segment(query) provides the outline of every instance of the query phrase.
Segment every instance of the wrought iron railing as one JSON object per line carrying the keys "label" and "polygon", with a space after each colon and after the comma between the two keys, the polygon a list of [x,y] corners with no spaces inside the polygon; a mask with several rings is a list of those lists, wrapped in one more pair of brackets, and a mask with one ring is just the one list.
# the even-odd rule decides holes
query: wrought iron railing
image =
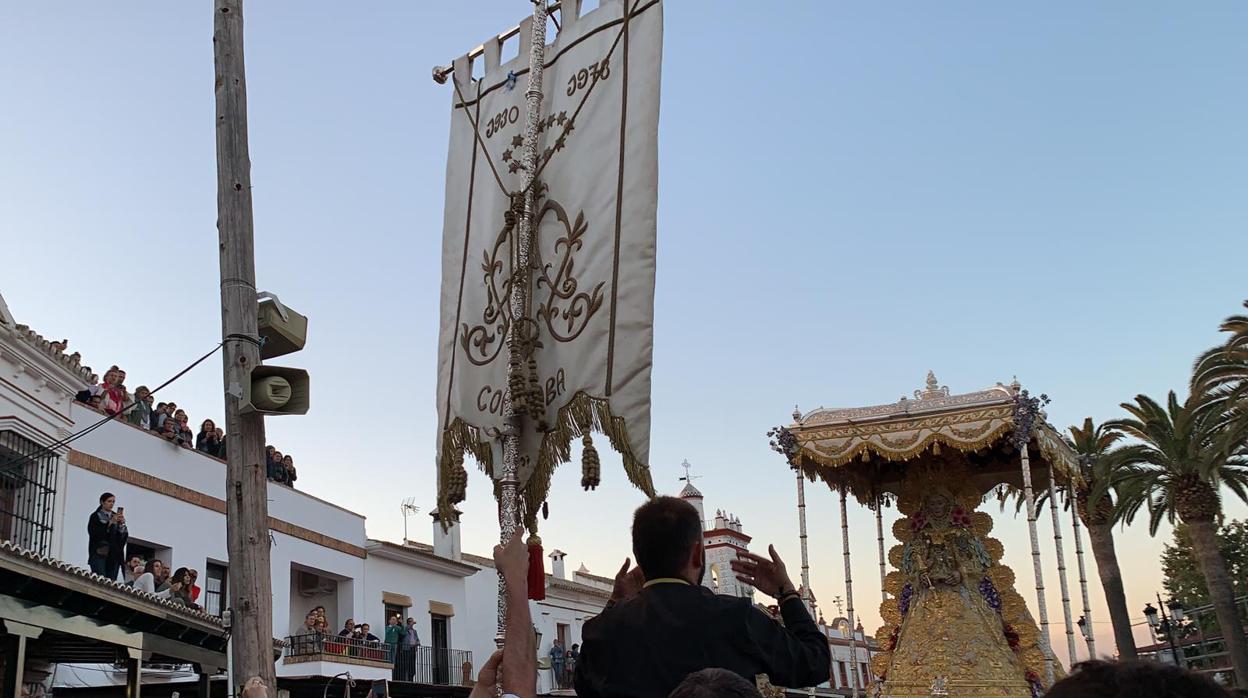
{"label": "wrought iron railing", "polygon": [[286,637],[287,645],[285,652],[286,663],[313,661],[328,661],[348,663],[368,663],[393,664],[392,646],[379,642],[350,637],[314,633]]}
{"label": "wrought iron railing", "polygon": [[44,555],[48,555],[50,549],[55,497],[55,486],[58,458],[54,452],[9,430],[0,431],[0,540],[6,540],[25,549]]}
{"label": "wrought iron railing", "polygon": [[399,648],[395,662],[395,680],[432,685],[465,686],[470,685],[474,677],[471,651],[421,646],[413,648]]}

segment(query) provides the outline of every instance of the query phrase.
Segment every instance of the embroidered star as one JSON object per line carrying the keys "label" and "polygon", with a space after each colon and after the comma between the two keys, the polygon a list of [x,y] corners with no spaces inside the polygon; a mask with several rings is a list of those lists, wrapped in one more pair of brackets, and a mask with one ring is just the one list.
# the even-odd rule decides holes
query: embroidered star
{"label": "embroidered star", "polygon": [[574,120],[569,119],[565,128],[565,133],[571,133],[574,129]]}
{"label": "embroidered star", "polygon": [[556,116],[552,114],[546,120],[548,128],[552,128],[555,124],[556,120]]}
{"label": "embroidered star", "polygon": [[567,115],[566,111],[561,111],[557,118],[557,123],[562,126],[567,120]]}
{"label": "embroidered star", "polygon": [[546,124],[545,120],[538,122],[537,132],[539,133],[543,133],[546,128]]}
{"label": "embroidered star", "polygon": [[522,168],[521,162],[512,160],[514,161],[509,163],[508,168],[510,173],[514,173]]}
{"label": "embroidered star", "polygon": [[562,150],[566,145],[566,135],[562,135],[556,140],[555,147],[555,151]]}
{"label": "embroidered star", "polygon": [[518,134],[514,136],[510,144],[515,147],[519,147],[523,146],[523,137]]}
{"label": "embroidered star", "polygon": [[510,161],[512,158],[512,150],[507,148],[502,154],[501,159],[504,161]]}

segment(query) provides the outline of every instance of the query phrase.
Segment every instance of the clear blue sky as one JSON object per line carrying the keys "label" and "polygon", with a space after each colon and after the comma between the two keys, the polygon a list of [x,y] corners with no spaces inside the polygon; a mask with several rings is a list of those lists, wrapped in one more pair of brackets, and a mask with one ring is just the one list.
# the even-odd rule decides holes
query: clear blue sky
{"label": "clear blue sky", "polygon": [[[1215,325],[1244,299],[1243,264],[1248,216],[1248,42],[1248,6],[1236,2],[1174,3],[734,3],[684,0],[667,4],[662,113],[652,468],[660,488],[675,492],[681,459],[695,463],[709,507],[735,511],[758,542],[775,541],[797,572],[793,482],[762,436],[794,408],[886,403],[919,386],[929,367],[957,393],[1012,378],[1055,399],[1048,412],[1057,425],[1115,416],[1121,400],[1183,386],[1192,356],[1216,340]],[[269,420],[269,440],[297,458],[301,488],[369,515],[370,535],[401,538],[400,499],[413,495],[428,509],[434,500],[433,439],[439,241],[450,95],[428,72],[524,16],[528,2],[375,2],[356,4],[249,2],[245,15],[259,285],[311,316],[309,348],[286,361],[312,371],[314,410],[306,417]],[[133,385],[160,383],[219,340],[210,1],[107,4],[13,3],[0,24],[0,229],[7,261],[0,287],[19,320],[70,344],[98,369],[119,362]],[[557,473],[546,543],[604,575],[628,553],[627,516],[640,499],[608,458],[602,490],[583,495],[575,466]],[[826,603],[843,589],[832,496],[811,493],[815,590]],[[1123,536],[1133,614],[1159,585],[1154,542],[1135,529]],[[219,365],[215,359],[168,390],[196,419],[221,416]],[[878,594],[870,518],[854,513],[858,610],[873,631]],[[484,554],[495,533],[487,481],[478,474],[470,484],[465,547]],[[1000,519],[1021,587],[1029,586],[1022,520]],[[422,515],[413,528],[427,540],[429,520]]]}

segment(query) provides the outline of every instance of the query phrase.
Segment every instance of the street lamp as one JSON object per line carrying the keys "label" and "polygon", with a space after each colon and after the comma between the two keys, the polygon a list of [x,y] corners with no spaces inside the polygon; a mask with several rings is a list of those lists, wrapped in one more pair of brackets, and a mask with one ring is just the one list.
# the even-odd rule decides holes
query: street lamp
{"label": "street lamp", "polygon": [[1172,620],[1176,623],[1180,623],[1185,620],[1184,609],[1183,604],[1176,599],[1172,599],[1167,605]]}
{"label": "street lamp", "polygon": [[[1158,603],[1156,608],[1151,603],[1147,604],[1143,612],[1150,627],[1165,633],[1166,638],[1170,647],[1174,664],[1180,667],[1184,665],[1175,642],[1174,631],[1183,617],[1183,608],[1181,603],[1174,599],[1168,604],[1163,604],[1158,593],[1157,598]],[[1165,613],[1168,608],[1172,612],[1173,619]]]}
{"label": "street lamp", "polygon": [[1160,626],[1158,610],[1151,603],[1147,603],[1143,612],[1147,622],[1151,628],[1156,629]]}

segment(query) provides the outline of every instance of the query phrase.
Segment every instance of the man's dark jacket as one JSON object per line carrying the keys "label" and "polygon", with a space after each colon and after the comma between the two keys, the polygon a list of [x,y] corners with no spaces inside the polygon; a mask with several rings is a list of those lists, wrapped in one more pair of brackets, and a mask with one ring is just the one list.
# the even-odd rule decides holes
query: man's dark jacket
{"label": "man's dark jacket", "polygon": [[818,629],[800,599],[790,597],[781,608],[783,627],[747,599],[717,595],[705,587],[663,582],[646,588],[637,596],[606,611],[584,624],[581,655],[576,667],[575,688],[579,698],[664,698],[689,674],[705,668],[725,668],[753,682],[757,674],[767,674],[774,685],[795,688],[810,687],[828,680],[830,672],[830,652],[828,640]]}

